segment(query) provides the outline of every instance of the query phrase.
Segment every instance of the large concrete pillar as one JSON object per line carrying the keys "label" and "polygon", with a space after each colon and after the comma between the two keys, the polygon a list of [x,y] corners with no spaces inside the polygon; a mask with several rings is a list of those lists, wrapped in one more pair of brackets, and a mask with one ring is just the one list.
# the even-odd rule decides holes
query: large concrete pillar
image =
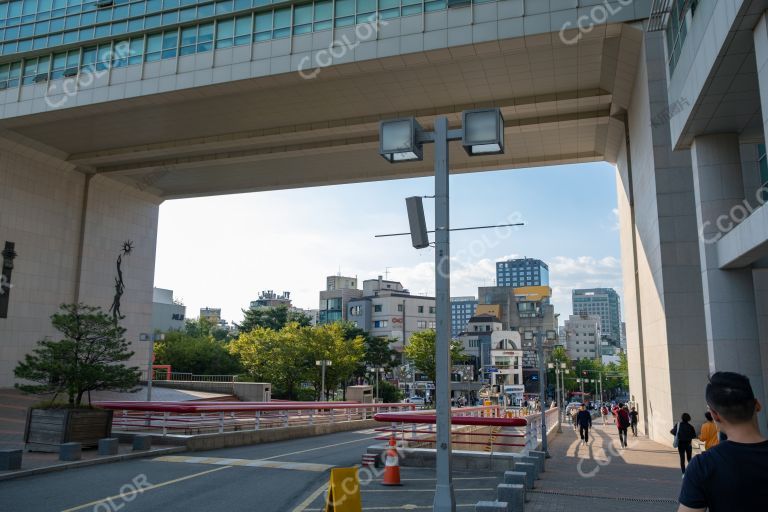
{"label": "large concrete pillar", "polygon": [[759,399],[764,403],[764,388],[753,274],[752,268],[720,270],[718,256],[718,241],[733,224],[732,209],[744,201],[744,182],[742,176],[742,163],[738,134],[721,134],[695,137],[691,150],[696,194],[696,210],[700,236],[699,241],[707,346],[710,372],[721,371],[735,371],[748,376]]}
{"label": "large concrete pillar", "polygon": [[632,99],[627,114],[628,139],[619,156],[617,166],[618,204],[620,215],[620,229],[631,392],[641,406],[641,421],[652,439],[667,444],[672,442],[669,430],[682,412],[689,412],[698,420],[703,419],[703,398],[708,372],[694,190],[689,151],[675,151],[671,144],[669,121],[672,112],[666,92],[666,60],[662,33],[647,33],[638,64]]}

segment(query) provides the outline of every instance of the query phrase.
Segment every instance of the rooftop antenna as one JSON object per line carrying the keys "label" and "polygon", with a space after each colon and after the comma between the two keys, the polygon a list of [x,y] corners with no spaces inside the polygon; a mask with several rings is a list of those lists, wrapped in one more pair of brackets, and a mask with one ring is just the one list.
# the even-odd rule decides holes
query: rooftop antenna
{"label": "rooftop antenna", "polygon": [[385,279],[388,280],[389,269],[393,267],[385,267]]}

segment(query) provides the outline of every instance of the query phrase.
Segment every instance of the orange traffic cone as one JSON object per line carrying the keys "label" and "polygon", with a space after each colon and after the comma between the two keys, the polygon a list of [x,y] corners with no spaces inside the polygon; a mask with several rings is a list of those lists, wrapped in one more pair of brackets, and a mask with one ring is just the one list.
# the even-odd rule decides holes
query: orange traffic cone
{"label": "orange traffic cone", "polygon": [[397,486],[401,485],[400,478],[400,471],[398,454],[395,449],[396,445],[394,434],[389,439],[389,449],[388,449],[385,461],[385,467],[382,484],[386,486]]}

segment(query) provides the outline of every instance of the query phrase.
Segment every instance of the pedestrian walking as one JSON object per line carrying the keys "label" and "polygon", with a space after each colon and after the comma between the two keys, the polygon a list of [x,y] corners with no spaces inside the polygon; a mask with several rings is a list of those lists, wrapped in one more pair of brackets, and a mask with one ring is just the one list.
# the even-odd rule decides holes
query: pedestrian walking
{"label": "pedestrian walking", "polygon": [[618,428],[620,443],[621,447],[626,448],[627,446],[627,432],[630,425],[630,419],[629,414],[627,408],[623,404],[619,404],[615,414],[617,428]]}
{"label": "pedestrian walking", "polygon": [[702,426],[698,439],[704,443],[704,449],[708,450],[720,443],[719,440],[718,430],[713,420],[711,413],[708,410],[705,414],[706,421]]}
{"label": "pedestrian walking", "polygon": [[601,406],[601,413],[603,424],[605,427],[607,424],[607,419],[609,412],[609,411],[606,405]]}
{"label": "pedestrian walking", "polygon": [[680,422],[676,424],[670,432],[674,437],[673,445],[677,448],[679,453],[681,470],[684,476],[686,469],[686,458],[689,464],[692,456],[692,440],[697,438],[695,428],[690,424],[691,416],[687,413],[683,413]]}
{"label": "pedestrian walking", "polygon": [[638,423],[639,415],[635,407],[632,407],[630,413],[629,413],[632,432],[634,437],[637,437],[637,427]]}
{"label": "pedestrian walking", "polygon": [[695,457],[685,473],[679,500],[681,512],[700,511],[719,512],[764,510],[768,501],[768,441],[760,432],[757,415],[762,406],[755,397],[749,380],[746,376],[730,372],[717,372],[711,376],[705,392],[705,397],[713,420],[719,431],[727,434],[727,441],[723,441]]}
{"label": "pedestrian walking", "polygon": [[580,437],[583,444],[587,444],[589,440],[589,430],[592,425],[592,420],[591,413],[587,411],[585,406],[586,405],[582,404],[578,413],[576,417],[576,423],[578,424]]}

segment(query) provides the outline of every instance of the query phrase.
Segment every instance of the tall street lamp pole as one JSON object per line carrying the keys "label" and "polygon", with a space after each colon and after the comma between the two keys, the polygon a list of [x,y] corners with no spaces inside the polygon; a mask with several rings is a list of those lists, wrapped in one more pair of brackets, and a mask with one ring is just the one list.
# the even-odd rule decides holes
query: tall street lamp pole
{"label": "tall street lamp pole", "polygon": [[[414,117],[381,122],[379,154],[390,162],[405,162],[423,159],[423,143],[435,143],[434,167],[435,179],[435,271],[436,326],[436,377],[435,381],[436,423],[436,487],[433,505],[433,512],[456,512],[455,494],[451,476],[451,439],[450,378],[451,366],[450,343],[450,259],[449,184],[449,141],[461,140],[465,150],[470,156],[479,155],[499,154],[504,152],[504,123],[499,109],[479,109],[462,112],[462,125],[460,129],[449,130],[447,117],[435,117],[433,132],[427,132],[420,128]],[[418,249],[430,246],[420,197],[406,198],[411,228],[412,245]]]}
{"label": "tall street lamp pole", "polygon": [[321,401],[323,401],[326,393],[325,388],[325,384],[326,366],[331,366],[333,361],[327,360],[317,360],[315,365],[321,367]]}

